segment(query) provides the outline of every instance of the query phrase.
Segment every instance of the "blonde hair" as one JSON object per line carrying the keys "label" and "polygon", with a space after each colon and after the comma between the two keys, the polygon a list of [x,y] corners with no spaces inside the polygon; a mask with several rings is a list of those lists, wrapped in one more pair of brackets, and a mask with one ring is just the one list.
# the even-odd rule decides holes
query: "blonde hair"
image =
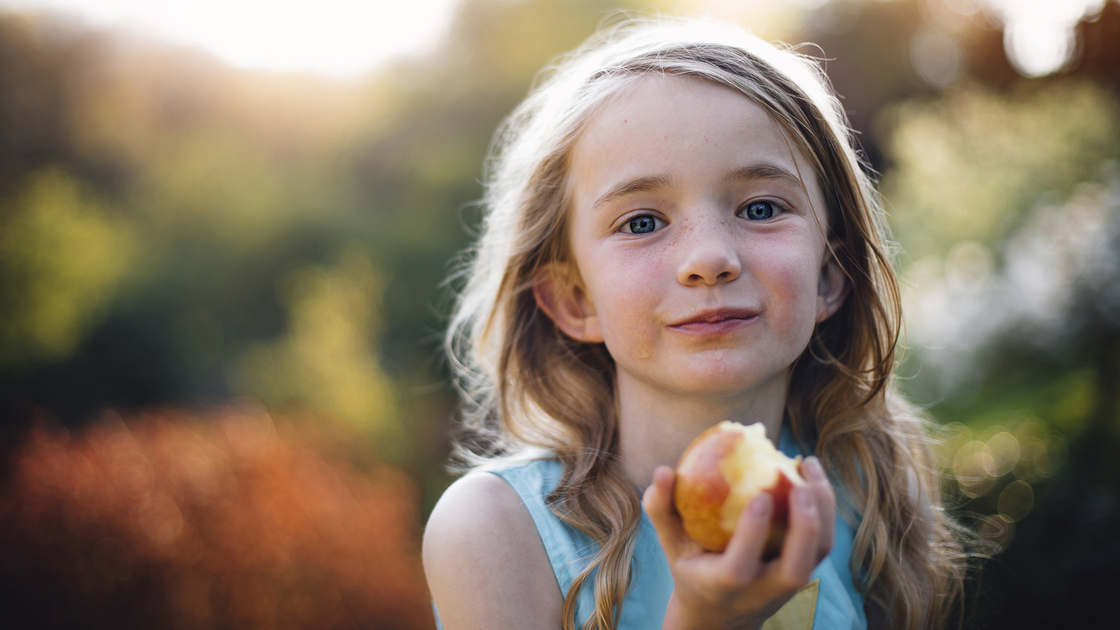
{"label": "blonde hair", "polygon": [[811,342],[793,366],[786,407],[789,422],[801,443],[812,444],[837,483],[847,518],[860,521],[850,564],[861,588],[898,628],[938,627],[961,592],[964,566],[954,524],[945,512],[931,459],[927,422],[890,389],[900,324],[900,295],[887,250],[887,232],[876,192],[849,141],[847,119],[815,61],[765,42],[735,27],[668,20],[629,20],[596,36],[553,69],[497,131],[487,167],[484,227],[460,272],[466,280],[447,334],[447,348],[465,402],[464,421],[474,440],[459,453],[473,464],[534,446],[553,451],[565,472],[548,503],[555,516],[588,534],[602,549],[565,595],[564,628],[574,629],[577,595],[593,575],[596,607],[584,628],[614,629],[630,581],[632,553],[641,512],[640,498],[618,462],[618,418],[613,361],[603,345],[578,342],[564,335],[538,307],[532,289],[539,275],[569,262],[567,176],[572,148],[599,110],[648,73],[697,78],[737,90],[764,108],[810,162],[826,196],[829,237],[853,290],[836,315],[817,326]]}

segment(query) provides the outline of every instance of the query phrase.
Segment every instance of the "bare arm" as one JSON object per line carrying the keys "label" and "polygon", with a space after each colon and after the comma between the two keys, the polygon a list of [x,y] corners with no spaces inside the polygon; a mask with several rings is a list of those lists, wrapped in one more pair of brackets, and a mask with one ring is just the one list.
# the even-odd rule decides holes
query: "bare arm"
{"label": "bare arm", "polygon": [[424,535],[423,558],[428,584],[445,630],[496,629],[539,629],[556,630],[561,627],[562,595],[542,542],[529,513],[514,490],[503,479],[490,473],[478,472],[464,477],[448,488],[432,512]]}

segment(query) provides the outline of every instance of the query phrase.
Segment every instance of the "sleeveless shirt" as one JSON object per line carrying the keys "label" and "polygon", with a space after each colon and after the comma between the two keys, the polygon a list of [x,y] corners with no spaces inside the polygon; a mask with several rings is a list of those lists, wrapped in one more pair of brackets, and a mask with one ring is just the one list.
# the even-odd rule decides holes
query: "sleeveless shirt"
{"label": "sleeveless shirt", "polygon": [[[809,583],[764,624],[763,630],[851,630],[867,628],[863,596],[855,587],[848,563],[854,539],[854,528],[841,517],[835,521],[835,538],[832,552],[812,572]],[[563,597],[567,595],[574,580],[599,550],[598,545],[582,532],[558,519],[546,506],[547,498],[562,477],[562,466],[558,460],[544,458],[504,463],[484,469],[503,478],[517,493],[528,510],[544,545]],[[661,627],[669,598],[673,591],[673,581],[668,562],[649,517],[643,512],[635,545],[631,586],[622,602],[618,630],[649,630]],[[578,596],[576,619],[578,629],[594,611],[594,576],[583,583]],[[790,457],[801,454],[787,425],[783,425],[779,448]],[[437,627],[442,630],[436,611]]]}

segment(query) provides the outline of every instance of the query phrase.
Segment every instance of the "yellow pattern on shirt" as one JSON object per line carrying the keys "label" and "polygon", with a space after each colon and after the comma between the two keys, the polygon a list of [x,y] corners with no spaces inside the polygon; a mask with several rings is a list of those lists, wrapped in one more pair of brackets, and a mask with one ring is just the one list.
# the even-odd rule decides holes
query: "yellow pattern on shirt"
{"label": "yellow pattern on shirt", "polygon": [[820,582],[819,577],[803,587],[777,612],[763,624],[762,630],[811,630],[814,622]]}

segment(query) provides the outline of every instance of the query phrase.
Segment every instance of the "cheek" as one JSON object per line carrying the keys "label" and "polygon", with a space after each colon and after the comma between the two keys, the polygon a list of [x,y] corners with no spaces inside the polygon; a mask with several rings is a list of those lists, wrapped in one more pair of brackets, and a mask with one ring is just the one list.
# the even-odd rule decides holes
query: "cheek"
{"label": "cheek", "polygon": [[621,274],[608,274],[598,288],[595,303],[601,329],[607,349],[616,360],[626,356],[638,358],[650,358],[657,334],[656,322],[652,318],[656,305],[656,297],[659,293],[659,288],[652,274]]}
{"label": "cheek", "polygon": [[820,270],[814,263],[815,257],[792,254],[806,249],[787,249],[788,254],[773,257],[770,274],[770,287],[775,299],[773,306],[780,311],[780,322],[784,323],[789,334],[806,342],[815,324]]}

